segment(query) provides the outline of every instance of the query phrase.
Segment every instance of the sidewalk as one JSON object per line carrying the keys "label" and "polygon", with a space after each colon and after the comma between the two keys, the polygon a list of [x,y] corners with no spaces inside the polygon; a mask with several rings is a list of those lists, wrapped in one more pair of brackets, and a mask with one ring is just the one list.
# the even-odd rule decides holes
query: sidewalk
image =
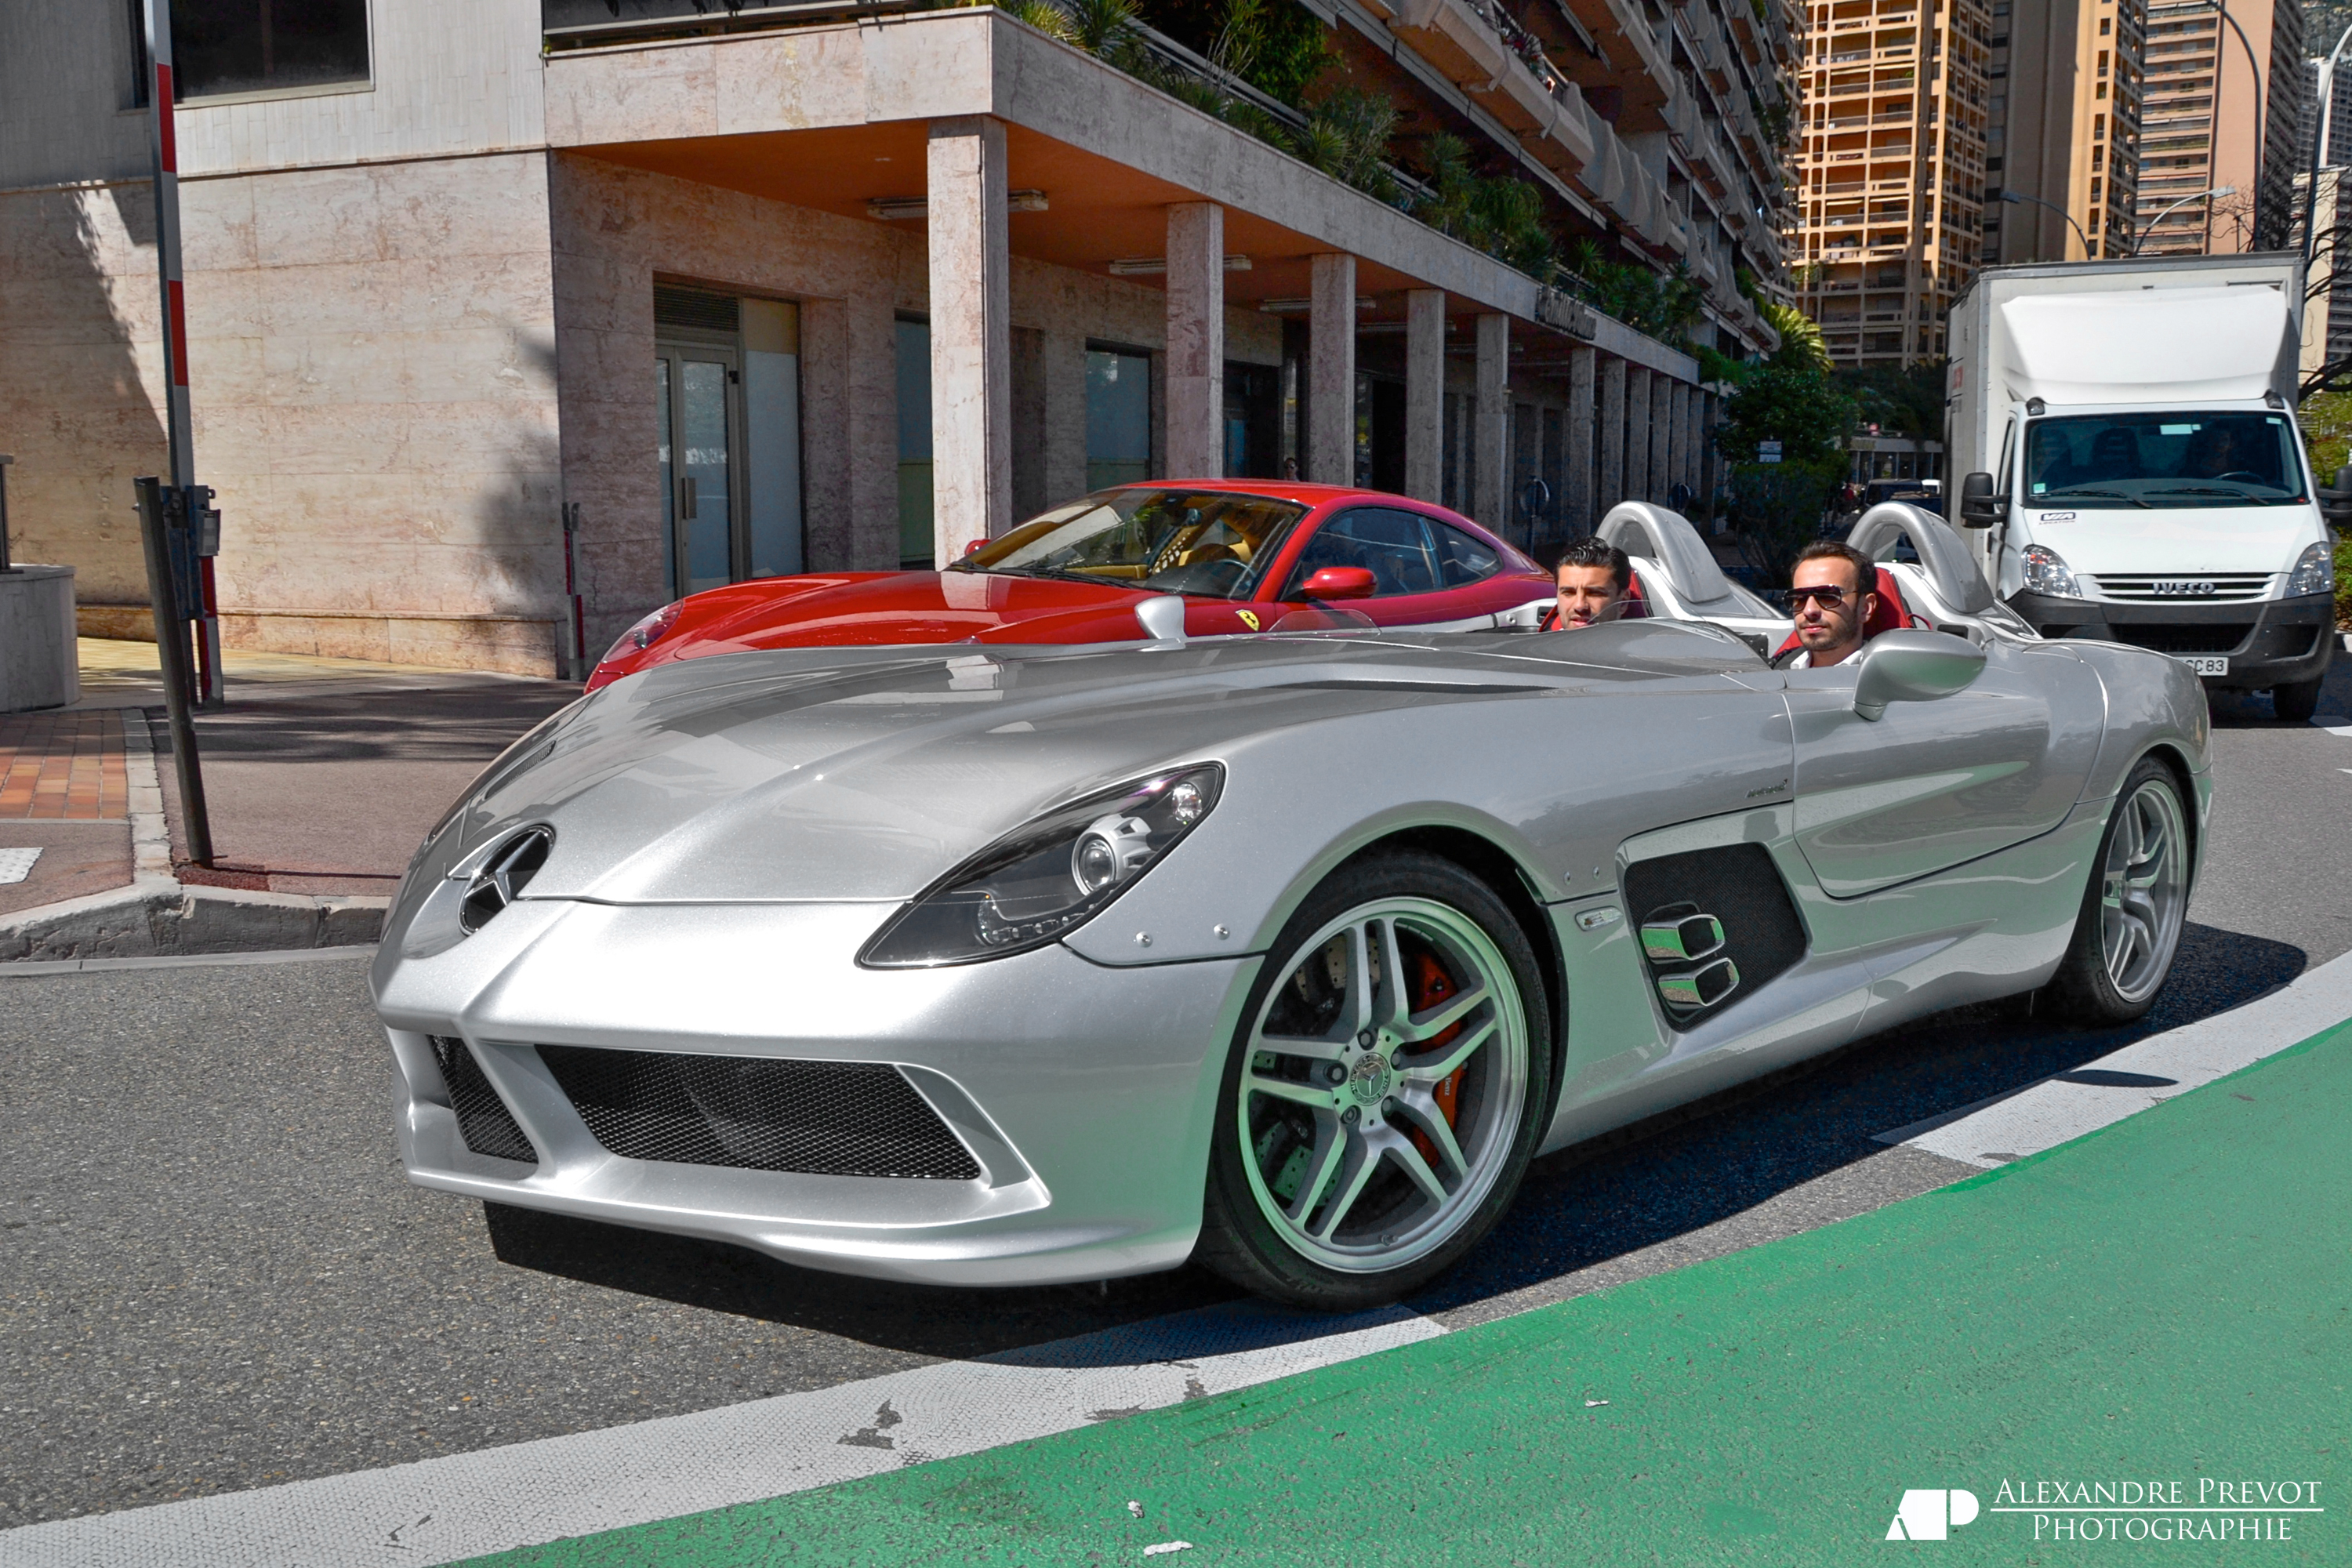
{"label": "sidewalk", "polygon": [[[13,870],[6,850],[40,849],[22,880],[0,883],[0,957],[99,956],[98,948],[138,952],[142,937],[118,919],[91,917],[109,904],[199,888],[335,901],[360,916],[389,894],[415,844],[483,764],[539,720],[576,697],[578,687],[556,681],[340,659],[230,651],[224,658],[228,709],[195,719],[214,841],[214,868],[189,866],[154,644],[81,639],[82,699],[68,710],[0,716],[0,876]],[[48,915],[58,910],[72,933],[46,945],[26,934],[57,925]],[[343,921],[341,941],[358,927]]]}
{"label": "sidewalk", "polygon": [[1449,1564],[1830,1563],[1879,1561],[1891,1539],[1947,1539],[1933,1551],[1950,1563],[2065,1562],[2109,1544],[2193,1562],[2351,1562],[2352,1152],[2341,1112],[2352,1092],[2352,1024],[2086,1138],[1868,1215],[1606,1292],[1258,1387],[845,1485],[482,1559],[501,1565],[1051,1563]]}

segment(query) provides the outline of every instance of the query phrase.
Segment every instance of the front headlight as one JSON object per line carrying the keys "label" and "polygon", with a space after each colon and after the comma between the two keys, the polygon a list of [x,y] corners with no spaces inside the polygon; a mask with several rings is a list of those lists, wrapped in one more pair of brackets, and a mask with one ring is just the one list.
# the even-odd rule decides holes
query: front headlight
{"label": "front headlight", "polygon": [[1143,778],[1084,798],[1033,821],[974,856],[901,909],[865,947],[856,962],[868,968],[930,967],[1005,956],[1051,943],[1097,914],[1205,817],[1222,794],[1223,768],[1206,763]]}
{"label": "front headlight", "polygon": [[2062,556],[2041,543],[2026,546],[2021,554],[2025,588],[2031,592],[2052,596],[2080,598],[2083,595],[2074,576]]}
{"label": "front headlight", "polygon": [[2326,543],[2314,543],[2302,552],[2291,573],[2285,593],[2289,596],[2334,593],[2336,584],[2332,550]]}

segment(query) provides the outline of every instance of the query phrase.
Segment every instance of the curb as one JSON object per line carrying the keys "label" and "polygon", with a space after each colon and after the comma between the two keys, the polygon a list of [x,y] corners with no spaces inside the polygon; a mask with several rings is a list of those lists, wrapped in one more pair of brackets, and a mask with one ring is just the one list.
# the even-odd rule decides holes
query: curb
{"label": "curb", "polygon": [[370,944],[377,941],[391,900],[373,897],[285,894],[186,885],[173,876],[168,829],[152,744],[143,710],[122,709],[134,871],[131,885],[0,916],[0,962],[159,957]]}
{"label": "curb", "polygon": [[24,910],[0,920],[0,962],[155,957],[372,944],[380,935],[389,901],[382,899],[268,893],[187,886],[169,878],[141,878],[131,886]]}

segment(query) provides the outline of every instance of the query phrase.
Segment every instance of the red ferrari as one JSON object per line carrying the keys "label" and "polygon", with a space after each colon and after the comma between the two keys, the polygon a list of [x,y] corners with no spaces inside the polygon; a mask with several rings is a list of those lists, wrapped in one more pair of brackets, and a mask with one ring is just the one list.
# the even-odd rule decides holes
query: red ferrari
{"label": "red ferrari", "polygon": [[1187,637],[1244,636],[1272,628],[1286,616],[1339,601],[1376,626],[1468,630],[1555,596],[1551,579],[1530,560],[1479,526],[1440,507],[1381,492],[1330,486],[1237,480],[1147,484],[1102,491],[1056,508],[973,550],[945,571],[819,574],[753,581],[698,594],[651,614],[623,635],[588,679],[589,691],[668,660],[759,649],[846,645],[1045,644],[1130,641],[1145,637],[1134,609],[1155,595],[1182,595]]}

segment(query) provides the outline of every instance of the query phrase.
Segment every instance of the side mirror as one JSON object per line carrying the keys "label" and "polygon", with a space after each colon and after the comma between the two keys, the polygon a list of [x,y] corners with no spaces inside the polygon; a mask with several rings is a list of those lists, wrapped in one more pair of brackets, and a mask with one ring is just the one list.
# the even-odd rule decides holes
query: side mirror
{"label": "side mirror", "polygon": [[2352,527],[2352,464],[2337,468],[2332,487],[2319,491],[2317,497],[2324,517],[2330,525],[2340,528]]}
{"label": "side mirror", "polygon": [[1329,566],[1315,571],[1299,589],[1299,596],[1306,599],[1342,600],[1375,596],[1378,588],[1377,580],[1370,569],[1359,566]]}
{"label": "side mirror", "polygon": [[1859,716],[1873,722],[1882,718],[1889,702],[1901,700],[1935,700],[1965,689],[1979,676],[1987,658],[1983,649],[1959,637],[1938,632],[1904,630],[1884,633],[1865,643],[1860,653],[1853,707]]}
{"label": "side mirror", "polygon": [[1990,527],[2001,521],[2006,510],[2006,499],[1995,495],[1993,477],[1988,472],[1977,472],[1966,475],[1962,481],[1959,499],[1959,520],[1963,526],[1973,529]]}
{"label": "side mirror", "polygon": [[1134,614],[1150,640],[1143,644],[1146,651],[1173,651],[1186,647],[1186,601],[1179,595],[1160,595],[1142,600],[1135,605]]}

